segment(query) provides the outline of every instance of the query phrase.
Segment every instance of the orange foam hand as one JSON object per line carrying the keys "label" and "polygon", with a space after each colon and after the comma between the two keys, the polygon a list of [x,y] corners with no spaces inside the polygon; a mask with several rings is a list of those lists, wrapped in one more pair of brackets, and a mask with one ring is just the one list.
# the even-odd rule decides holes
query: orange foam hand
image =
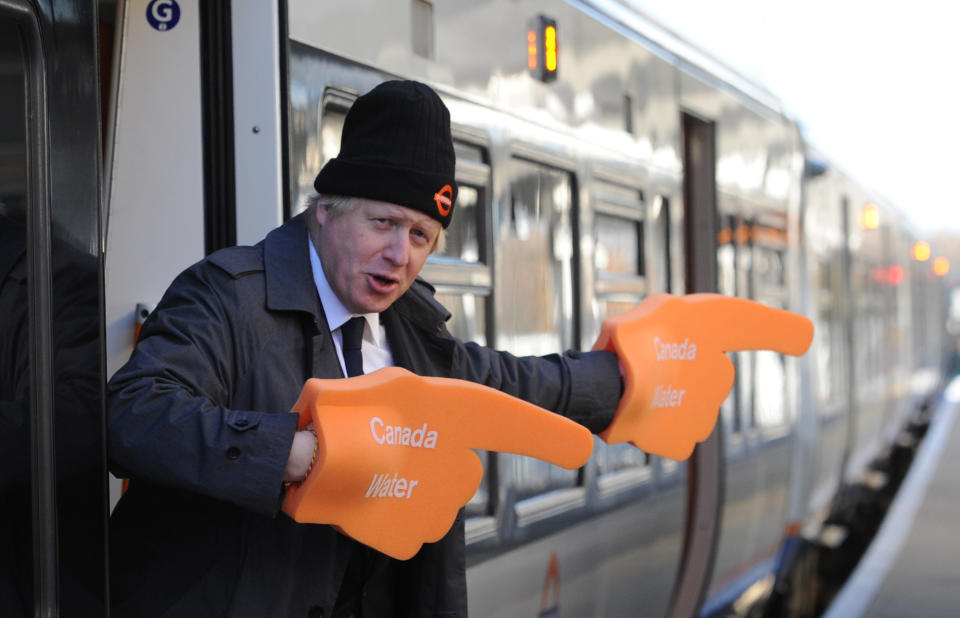
{"label": "orange foam hand", "polygon": [[482,463],[471,448],[529,455],[573,470],[585,464],[592,452],[593,441],[589,430],[563,417],[490,388],[456,379],[419,377],[403,369],[392,367],[354,378],[330,380],[309,379],[293,409],[300,414],[299,428],[314,424],[320,441],[317,460],[303,484],[288,487],[282,510],[298,522],[331,524],[347,535],[394,558],[407,559],[415,555],[423,543],[439,541],[451,527],[460,508],[474,495],[483,475]]}
{"label": "orange foam hand", "polygon": [[805,317],[748,300],[712,294],[696,294],[680,297],[658,294],[649,297],[628,313],[604,321],[601,333],[593,349],[615,351],[621,365],[625,387],[614,421],[600,436],[608,443],[629,442],[647,452],[678,460],[688,459],[697,442],[702,442],[709,436],[716,422],[720,406],[734,383],[734,366],[724,351],[766,349],[797,356],[804,354],[813,339],[813,324]]}

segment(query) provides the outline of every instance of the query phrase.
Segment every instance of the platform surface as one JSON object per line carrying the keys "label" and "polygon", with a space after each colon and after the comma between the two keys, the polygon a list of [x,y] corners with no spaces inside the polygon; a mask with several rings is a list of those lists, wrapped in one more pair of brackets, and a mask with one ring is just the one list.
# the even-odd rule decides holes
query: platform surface
{"label": "platform surface", "polygon": [[863,616],[882,618],[960,616],[960,423],[955,418],[960,410],[960,378],[955,378],[946,390],[912,465],[874,541],[840,593],[824,615],[837,618]]}

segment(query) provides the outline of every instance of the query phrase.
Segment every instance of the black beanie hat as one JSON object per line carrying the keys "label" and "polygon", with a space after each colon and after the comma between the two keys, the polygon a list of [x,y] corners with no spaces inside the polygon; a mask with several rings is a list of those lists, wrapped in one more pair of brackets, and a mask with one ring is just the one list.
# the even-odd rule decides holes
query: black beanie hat
{"label": "black beanie hat", "polygon": [[389,81],[380,84],[356,100],[346,115],[341,138],[341,148],[337,157],[327,162],[315,179],[314,186],[318,193],[364,198],[393,203],[420,211],[439,221],[445,228],[449,225],[457,192],[455,178],[455,157],[451,134],[449,112],[437,94],[426,85],[413,81]]}

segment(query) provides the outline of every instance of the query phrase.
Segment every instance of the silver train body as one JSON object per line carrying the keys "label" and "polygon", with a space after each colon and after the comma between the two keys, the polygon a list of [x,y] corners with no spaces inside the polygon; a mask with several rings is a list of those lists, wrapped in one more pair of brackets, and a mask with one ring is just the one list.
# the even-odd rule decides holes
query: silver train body
{"label": "silver train body", "polygon": [[[942,284],[908,254],[914,240],[907,219],[814,151],[775,97],[621,3],[610,0],[532,1],[422,0],[322,3],[300,0],[227,3],[139,0],[99,4],[100,17],[83,2],[51,3],[82,10],[50,12],[46,3],[12,2],[35,18],[41,32],[69,21],[99,32],[104,173],[91,201],[103,268],[103,363],[108,377],[130,353],[139,314],[150,309],[177,272],[222,245],[252,243],[301,209],[318,168],[337,152],[343,117],[353,98],[386,78],[418,79],[436,88],[450,109],[458,158],[459,202],[445,252],[430,259],[423,274],[452,313],[453,334],[521,354],[546,354],[565,348],[590,349],[604,318],[621,313],[652,293],[713,291],[752,299],[807,315],[817,326],[813,348],[800,360],[766,352],[733,353],[738,378],[712,437],[684,464],[653,457],[627,445],[608,446],[597,439],[591,462],[574,472],[515,455],[482,453],[486,470],[482,486],[466,508],[469,608],[474,616],[686,616],[743,610],[771,600],[801,579],[797,548],[827,545],[830,514],[845,487],[861,483],[921,402],[936,389],[945,352]],[[528,66],[528,28],[545,16],[555,22],[560,54],[556,80],[544,82]],[[866,203],[878,214],[877,226],[861,225]]]}

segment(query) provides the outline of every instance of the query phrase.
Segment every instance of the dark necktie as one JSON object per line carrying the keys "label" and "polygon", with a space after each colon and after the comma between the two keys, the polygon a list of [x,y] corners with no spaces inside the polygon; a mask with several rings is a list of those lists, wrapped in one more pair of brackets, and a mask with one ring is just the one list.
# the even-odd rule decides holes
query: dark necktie
{"label": "dark necktie", "polygon": [[[351,551],[349,560],[341,584],[333,616],[352,616],[359,613],[363,585],[372,572],[377,557],[373,550],[356,542]],[[363,375],[363,368],[361,347],[365,321],[364,317],[353,317],[341,326],[342,344],[343,355],[348,377]]]}
{"label": "dark necktie", "polygon": [[365,318],[361,317],[353,317],[341,326],[342,342],[343,355],[348,377],[358,376],[363,374],[363,365],[361,349],[363,334],[365,323]]}

